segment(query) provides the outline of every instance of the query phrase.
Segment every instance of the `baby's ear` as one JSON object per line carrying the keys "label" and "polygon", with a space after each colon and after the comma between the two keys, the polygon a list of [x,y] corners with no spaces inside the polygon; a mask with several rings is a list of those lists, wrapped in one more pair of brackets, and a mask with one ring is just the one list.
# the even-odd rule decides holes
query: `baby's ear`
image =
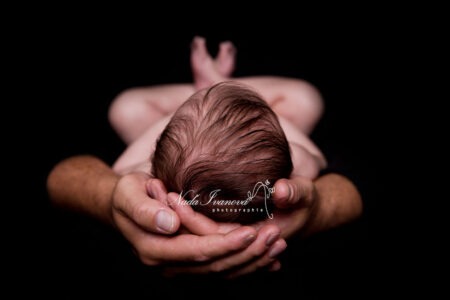
{"label": "baby's ear", "polygon": [[166,205],[168,205],[167,198],[167,191],[165,187],[163,182],[160,180],[155,178],[151,178],[147,180],[146,185],[147,194],[152,198],[161,202],[165,204]]}

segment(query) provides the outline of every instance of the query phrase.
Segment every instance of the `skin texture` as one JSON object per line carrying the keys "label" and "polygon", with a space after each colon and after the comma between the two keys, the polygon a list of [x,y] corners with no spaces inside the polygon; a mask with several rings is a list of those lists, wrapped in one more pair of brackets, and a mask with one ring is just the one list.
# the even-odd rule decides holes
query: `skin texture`
{"label": "skin texture", "polygon": [[[194,212],[190,207],[174,201],[175,194],[168,193],[160,180],[138,171],[142,161],[121,165],[120,158],[112,168],[94,156],[75,156],[58,163],[48,176],[47,187],[50,199],[57,206],[89,215],[113,226],[125,236],[143,263],[153,266],[162,266],[165,275],[170,276],[186,273],[202,273],[217,272],[229,277],[236,277],[262,269],[276,271],[282,266],[276,257],[287,247],[286,239],[296,236],[305,237],[340,225],[353,220],[361,214],[362,208],[360,196],[355,186],[346,178],[337,174],[328,174],[313,180],[295,175],[288,179],[282,179],[276,182],[273,200],[276,207],[273,220],[267,220],[248,226],[226,223],[220,224]],[[175,109],[197,89],[210,85],[229,77],[234,69],[235,47],[229,42],[222,43],[217,57],[212,59],[205,49],[204,38],[194,38],[191,60],[195,84],[173,85],[128,90],[117,97],[111,107],[109,114],[112,125],[127,144],[133,145],[141,137],[147,134],[157,136]],[[320,95],[314,87],[300,80],[275,77],[256,77],[242,79],[242,83],[255,86],[277,113],[283,116],[299,131],[302,141],[308,140],[307,134],[311,131],[322,113],[322,104]],[[123,155],[148,157],[149,150],[130,146]],[[304,145],[313,155],[316,149]],[[135,171],[123,171],[125,166]],[[113,170],[123,170],[120,175]]]}

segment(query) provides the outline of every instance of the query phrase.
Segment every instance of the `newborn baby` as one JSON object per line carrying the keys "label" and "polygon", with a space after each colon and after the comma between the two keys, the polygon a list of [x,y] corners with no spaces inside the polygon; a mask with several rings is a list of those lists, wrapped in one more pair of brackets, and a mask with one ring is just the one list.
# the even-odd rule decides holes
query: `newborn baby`
{"label": "newborn baby", "polygon": [[302,176],[313,179],[326,164],[325,158],[308,136],[321,116],[322,110],[322,99],[317,90],[308,83],[298,79],[272,76],[260,76],[231,79],[234,66],[235,49],[231,42],[224,42],[219,45],[219,51],[215,59],[208,53],[204,38],[196,37],[193,41],[191,53],[191,64],[194,80],[193,84],[172,84],[131,89],[119,95],[113,102],[110,109],[110,120],[114,128],[128,146],[112,167],[119,175],[140,170],[151,174],[162,181],[169,192],[179,193],[179,200],[185,199],[194,209],[218,221],[246,223],[271,216],[270,196],[273,191],[272,187],[277,179],[293,176]]}
{"label": "newborn baby", "polygon": [[179,193],[196,210],[218,221],[249,223],[268,215],[267,206],[270,202],[270,187],[277,179],[289,177],[293,169],[289,144],[276,115],[269,106],[257,93],[241,84],[229,82],[223,82],[193,94],[174,114],[159,138],[152,159],[152,174],[164,182],[167,190]]}

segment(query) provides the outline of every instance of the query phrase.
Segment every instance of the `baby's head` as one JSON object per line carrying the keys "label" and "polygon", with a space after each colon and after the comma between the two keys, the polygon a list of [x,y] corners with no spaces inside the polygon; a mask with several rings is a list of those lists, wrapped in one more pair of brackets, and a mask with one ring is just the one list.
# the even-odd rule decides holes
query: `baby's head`
{"label": "baby's head", "polygon": [[168,191],[180,193],[189,202],[195,210],[204,214],[217,221],[248,223],[266,217],[265,200],[265,191],[260,188],[255,198],[248,202],[221,202],[217,200],[247,200],[259,182],[264,183],[268,180],[272,186],[278,178],[288,178],[293,168],[288,142],[276,115],[264,100],[256,92],[240,84],[229,82],[223,82],[194,94],[177,110],[157,141],[156,148],[152,158],[152,174],[163,181]]}

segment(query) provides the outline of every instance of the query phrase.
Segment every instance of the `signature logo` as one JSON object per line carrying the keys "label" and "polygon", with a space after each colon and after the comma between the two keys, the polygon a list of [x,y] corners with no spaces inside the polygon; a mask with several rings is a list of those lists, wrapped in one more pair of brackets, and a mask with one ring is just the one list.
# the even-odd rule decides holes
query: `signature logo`
{"label": "signature logo", "polygon": [[[195,190],[190,190],[184,193],[182,191],[179,195],[178,200],[178,204],[183,205],[197,206],[198,205],[205,206],[210,205],[214,206],[213,212],[227,212],[231,211],[238,212],[257,212],[263,209],[247,208],[246,207],[260,192],[264,192],[264,206],[266,214],[269,219],[273,219],[273,213],[270,213],[268,207],[268,201],[271,195],[275,192],[275,188],[269,186],[270,184],[269,179],[264,182],[257,182],[253,188],[253,190],[247,192],[247,198],[242,200],[227,200],[217,199],[221,189],[217,189],[210,192],[207,201],[200,201],[200,194],[195,194]],[[196,195],[191,199],[186,199],[186,196],[191,193]],[[233,206],[233,208],[228,208],[229,206]],[[221,207],[223,208],[216,208]]]}

